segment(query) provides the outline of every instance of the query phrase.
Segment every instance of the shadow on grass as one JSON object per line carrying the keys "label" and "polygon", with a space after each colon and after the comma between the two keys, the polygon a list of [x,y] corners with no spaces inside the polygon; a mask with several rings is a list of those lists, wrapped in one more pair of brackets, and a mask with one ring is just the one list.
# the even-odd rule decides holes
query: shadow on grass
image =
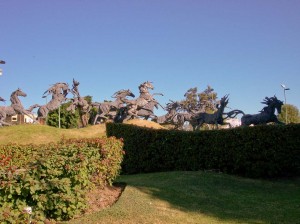
{"label": "shadow on grass", "polygon": [[154,198],[166,201],[174,208],[189,212],[203,214],[220,220],[247,223],[300,223],[300,179],[275,181],[254,180],[210,172],[202,172],[175,172],[157,173],[133,175],[123,175],[119,181],[126,182],[128,186],[134,187],[150,195]]}

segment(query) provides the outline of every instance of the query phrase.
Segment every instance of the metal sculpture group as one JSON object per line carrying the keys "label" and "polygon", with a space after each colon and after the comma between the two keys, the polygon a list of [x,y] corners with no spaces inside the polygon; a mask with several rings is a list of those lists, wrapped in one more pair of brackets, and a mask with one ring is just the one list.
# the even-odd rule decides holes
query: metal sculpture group
{"label": "metal sculpture group", "polygon": [[[202,94],[198,94],[199,98],[206,96],[210,96],[201,101],[197,102],[197,88],[191,88],[185,93],[186,101],[170,101],[165,107],[161,106],[154,96],[164,94],[158,93],[151,94],[149,91],[154,89],[153,83],[146,81],[138,86],[140,95],[135,99],[129,99],[126,97],[136,97],[129,89],[125,90],[119,90],[113,94],[114,101],[96,102],[89,103],[84,97],[81,97],[78,88],[79,82],[73,79],[73,85],[71,90],[67,83],[61,82],[54,84],[44,92],[43,97],[44,98],[51,94],[51,100],[44,105],[35,104],[26,110],[22,105],[18,97],[21,96],[26,97],[25,93],[18,89],[12,93],[10,98],[11,106],[0,106],[0,126],[11,124],[5,121],[6,117],[18,114],[25,114],[34,120],[33,112],[31,112],[34,108],[38,108],[37,113],[39,119],[45,119],[49,112],[59,108],[62,103],[66,102],[68,93],[72,93],[73,97],[67,110],[73,112],[78,108],[83,127],[87,125],[90,114],[91,108],[96,108],[97,113],[93,119],[93,124],[110,120],[116,122],[121,122],[132,119],[141,118],[147,120],[149,119],[160,124],[169,124],[173,125],[175,129],[183,129],[184,124],[188,123],[192,126],[193,130],[199,130],[203,124],[210,124],[218,128],[218,125],[222,125],[226,124],[226,118],[230,119],[235,117],[239,114],[244,114],[241,118],[241,126],[264,124],[271,122],[280,123],[275,114],[275,110],[280,113],[283,102],[274,97],[266,97],[262,103],[267,105],[257,114],[249,115],[240,110],[235,110],[225,113],[224,111],[229,101],[228,95],[224,95],[219,102],[214,103],[216,96],[212,88],[208,87]],[[167,113],[161,116],[156,116],[154,112],[154,108],[158,108],[160,105]],[[207,107],[212,112],[208,114]],[[5,101],[1,96],[0,101]]]}

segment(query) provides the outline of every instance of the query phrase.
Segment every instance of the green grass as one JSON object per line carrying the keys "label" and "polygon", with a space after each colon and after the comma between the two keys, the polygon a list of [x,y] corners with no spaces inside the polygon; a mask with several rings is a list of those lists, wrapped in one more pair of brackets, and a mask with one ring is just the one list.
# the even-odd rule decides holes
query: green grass
{"label": "green grass", "polygon": [[[67,222],[72,224],[81,223],[89,224],[104,223],[122,223],[126,224],[137,223],[195,223],[199,224],[216,223],[253,223],[257,224],[266,223],[286,223],[291,224],[300,223],[300,179],[286,180],[261,180],[249,179],[217,173],[197,171],[199,172],[172,172],[131,175],[122,175],[116,180],[119,182],[125,182],[127,185],[122,195],[116,204],[111,207],[95,213]],[[12,142],[22,144],[33,143],[38,144],[58,141],[63,135],[68,138],[71,137],[90,137],[103,136],[105,133],[105,127],[100,125],[79,129],[64,130],[47,126],[37,125],[19,125],[8,127],[0,128],[0,144],[5,144]]]}
{"label": "green grass", "polygon": [[121,197],[117,203],[111,207],[96,213],[68,222],[73,224],[80,223],[172,223],[238,223],[300,223],[300,179],[274,181],[248,179],[222,174],[198,171],[199,172],[171,172],[133,175],[122,175],[117,181],[126,183],[127,185]]}
{"label": "green grass", "polygon": [[85,128],[77,129],[61,129],[44,125],[32,124],[27,124],[23,125],[15,125],[7,127],[0,128],[0,145],[11,143],[11,142],[21,144],[43,144],[59,141],[63,135],[67,138],[86,137],[100,137],[105,135],[105,127],[103,124],[101,125],[90,126]]}

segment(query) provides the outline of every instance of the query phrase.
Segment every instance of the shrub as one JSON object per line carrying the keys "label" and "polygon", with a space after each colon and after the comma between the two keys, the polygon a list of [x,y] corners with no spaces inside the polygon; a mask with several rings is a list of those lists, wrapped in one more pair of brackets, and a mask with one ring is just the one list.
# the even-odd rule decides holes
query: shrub
{"label": "shrub", "polygon": [[31,145],[21,146],[14,145],[3,146],[0,150],[2,156],[0,160],[1,165],[0,176],[1,185],[0,194],[0,220],[5,220],[9,223],[28,220],[28,214],[22,212],[24,208],[29,206],[33,208],[33,220],[43,222],[45,218],[59,220],[67,220],[83,212],[86,207],[85,195],[88,190],[95,186],[103,186],[106,184],[111,184],[120,171],[123,154],[122,148],[124,143],[114,138],[92,139],[63,139],[57,144],[53,144],[38,146]]}
{"label": "shrub", "polygon": [[163,130],[157,130],[123,124],[108,123],[106,126],[107,136],[114,136],[124,139],[124,149],[126,152],[122,166],[122,172],[127,173],[153,172],[157,171],[192,170],[212,169],[248,177],[276,177],[290,175],[300,175],[300,125],[270,125],[220,130],[191,132]]}

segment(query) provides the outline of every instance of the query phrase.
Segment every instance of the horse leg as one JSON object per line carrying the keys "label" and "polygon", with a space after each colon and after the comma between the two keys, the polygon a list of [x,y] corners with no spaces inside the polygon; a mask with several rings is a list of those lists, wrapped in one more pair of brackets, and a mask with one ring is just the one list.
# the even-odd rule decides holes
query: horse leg
{"label": "horse leg", "polygon": [[204,122],[202,121],[204,120],[197,120],[197,124],[195,130],[200,130],[200,129]]}
{"label": "horse leg", "polygon": [[127,111],[128,115],[124,120],[125,121],[129,121],[127,120],[133,119],[137,117],[136,113],[134,113],[134,108],[132,108]]}
{"label": "horse leg", "polygon": [[88,124],[88,118],[86,112],[83,116],[84,127],[86,127]]}
{"label": "horse leg", "polygon": [[5,125],[7,126],[11,126],[12,125],[4,121],[6,118],[6,114],[4,114],[4,115],[0,117],[0,123],[1,127]]}
{"label": "horse leg", "polygon": [[38,116],[42,118],[47,118],[48,112],[49,112],[48,108],[44,105],[45,106],[41,106],[38,110]]}
{"label": "horse leg", "polygon": [[97,114],[94,119],[93,125],[95,125],[97,121],[99,116],[101,115]]}

